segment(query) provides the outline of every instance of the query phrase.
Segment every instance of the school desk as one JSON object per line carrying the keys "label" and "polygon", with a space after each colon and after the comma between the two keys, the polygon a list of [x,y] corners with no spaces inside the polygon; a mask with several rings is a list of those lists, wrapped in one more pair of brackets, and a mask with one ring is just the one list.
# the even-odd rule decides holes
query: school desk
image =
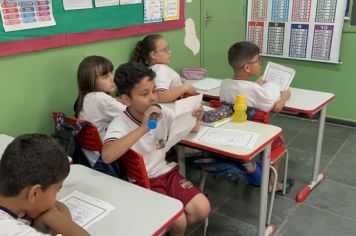
{"label": "school desk", "polygon": [[5,134],[0,134],[0,160],[4,151],[8,145],[10,143],[11,143],[14,138]]}
{"label": "school desk", "polygon": [[[248,121],[242,123],[228,122],[218,127],[222,129],[226,129],[251,132],[260,134],[252,149],[240,148],[235,147],[218,145],[204,142],[194,139],[200,133],[191,133],[179,143],[182,145],[222,155],[228,158],[235,159],[242,161],[249,161],[261,152],[263,152],[262,169],[262,180],[260,190],[260,208],[259,212],[258,235],[261,236],[266,234],[269,235],[269,232],[273,231],[273,226],[266,228],[266,222],[268,190],[268,184],[270,160],[269,160],[271,144],[274,139],[281,134],[282,131],[280,127]],[[179,144],[178,151],[178,159],[181,171],[185,174],[185,165],[184,148]]]}
{"label": "school desk", "polygon": [[183,213],[183,206],[181,202],[177,200],[130,183],[110,176],[91,169],[81,165],[72,164],[69,175],[65,180],[63,187],[57,195],[57,199],[61,199],[75,190],[86,194],[107,202],[116,207],[108,215],[88,228],[88,232],[92,235],[116,235],[135,236],[140,235],[144,236],[153,235],[159,235]]}
{"label": "school desk", "polygon": [[[331,93],[295,88],[290,87],[291,97],[286,103],[283,111],[287,112],[291,114],[305,114],[308,118],[312,118],[316,113],[321,112],[318,120],[319,122],[316,147],[315,146],[314,165],[312,175],[312,179],[310,183],[302,189],[299,192],[296,197],[296,202],[301,202],[305,200],[310,192],[325,178],[324,174],[319,172],[322,144],[324,131],[326,111],[327,106],[335,97],[335,95]],[[215,100],[219,100],[219,96],[220,88],[218,88],[208,91],[198,90],[198,92],[203,93],[205,99],[209,100],[213,99]],[[194,84],[197,82],[191,80],[187,82]]]}

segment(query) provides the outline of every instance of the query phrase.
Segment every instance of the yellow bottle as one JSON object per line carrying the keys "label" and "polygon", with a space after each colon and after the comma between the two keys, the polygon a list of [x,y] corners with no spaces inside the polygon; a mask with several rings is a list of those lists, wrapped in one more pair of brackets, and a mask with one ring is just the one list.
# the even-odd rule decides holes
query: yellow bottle
{"label": "yellow bottle", "polygon": [[238,95],[237,97],[236,95],[236,100],[234,106],[234,113],[232,117],[232,121],[237,122],[245,122],[247,119],[247,113],[246,115],[247,105],[245,99],[246,98],[242,95]]}

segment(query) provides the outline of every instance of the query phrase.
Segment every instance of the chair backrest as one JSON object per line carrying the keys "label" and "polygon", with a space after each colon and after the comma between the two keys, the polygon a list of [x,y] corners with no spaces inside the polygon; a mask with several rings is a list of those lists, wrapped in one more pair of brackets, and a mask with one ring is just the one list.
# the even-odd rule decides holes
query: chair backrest
{"label": "chair backrest", "polygon": [[130,149],[119,159],[121,159],[126,172],[127,176],[135,180],[138,185],[145,188],[150,188],[150,185],[145,165],[144,160],[142,155]]}
{"label": "chair backrest", "polygon": [[[97,129],[95,125],[91,123],[87,124],[78,134],[77,137],[77,141],[80,147],[91,151],[97,151],[101,153],[103,145],[99,134]],[[74,126],[78,123],[79,119],[72,117],[64,115],[64,120],[70,124]],[[52,117],[55,121],[57,116],[57,112],[52,113]]]}

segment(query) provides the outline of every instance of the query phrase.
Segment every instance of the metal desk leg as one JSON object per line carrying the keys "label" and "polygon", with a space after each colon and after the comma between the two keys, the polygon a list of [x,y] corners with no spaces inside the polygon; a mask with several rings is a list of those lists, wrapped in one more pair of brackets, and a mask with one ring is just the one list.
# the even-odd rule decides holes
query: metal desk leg
{"label": "metal desk leg", "polygon": [[313,174],[312,181],[306,186],[297,194],[296,199],[297,202],[301,202],[305,200],[314,187],[320,183],[321,181],[325,179],[325,175],[323,173],[319,173],[320,163],[321,153],[323,138],[325,122],[326,111],[326,107],[324,107],[321,111],[320,117],[319,120],[319,124],[316,149],[314,161]]}
{"label": "metal desk leg", "polygon": [[179,167],[179,173],[183,176],[187,175],[186,174],[186,169],[185,150],[183,146],[179,145],[176,146],[177,150],[177,159]]}
{"label": "metal desk leg", "polygon": [[265,235],[266,227],[267,209],[268,191],[269,173],[270,159],[269,160],[271,149],[271,144],[270,144],[264,149],[263,153],[262,166],[262,178],[260,190],[260,204],[259,217],[258,230],[258,234],[259,236],[263,236]]}

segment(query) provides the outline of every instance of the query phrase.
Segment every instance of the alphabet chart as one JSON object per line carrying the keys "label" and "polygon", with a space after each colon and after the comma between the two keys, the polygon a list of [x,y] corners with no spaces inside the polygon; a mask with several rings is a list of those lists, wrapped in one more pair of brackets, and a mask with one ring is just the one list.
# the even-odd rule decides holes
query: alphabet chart
{"label": "alphabet chart", "polygon": [[315,61],[334,63],[340,63],[339,53],[342,31],[347,0],[247,0],[246,41],[252,41],[261,48],[261,55],[266,56]]}

